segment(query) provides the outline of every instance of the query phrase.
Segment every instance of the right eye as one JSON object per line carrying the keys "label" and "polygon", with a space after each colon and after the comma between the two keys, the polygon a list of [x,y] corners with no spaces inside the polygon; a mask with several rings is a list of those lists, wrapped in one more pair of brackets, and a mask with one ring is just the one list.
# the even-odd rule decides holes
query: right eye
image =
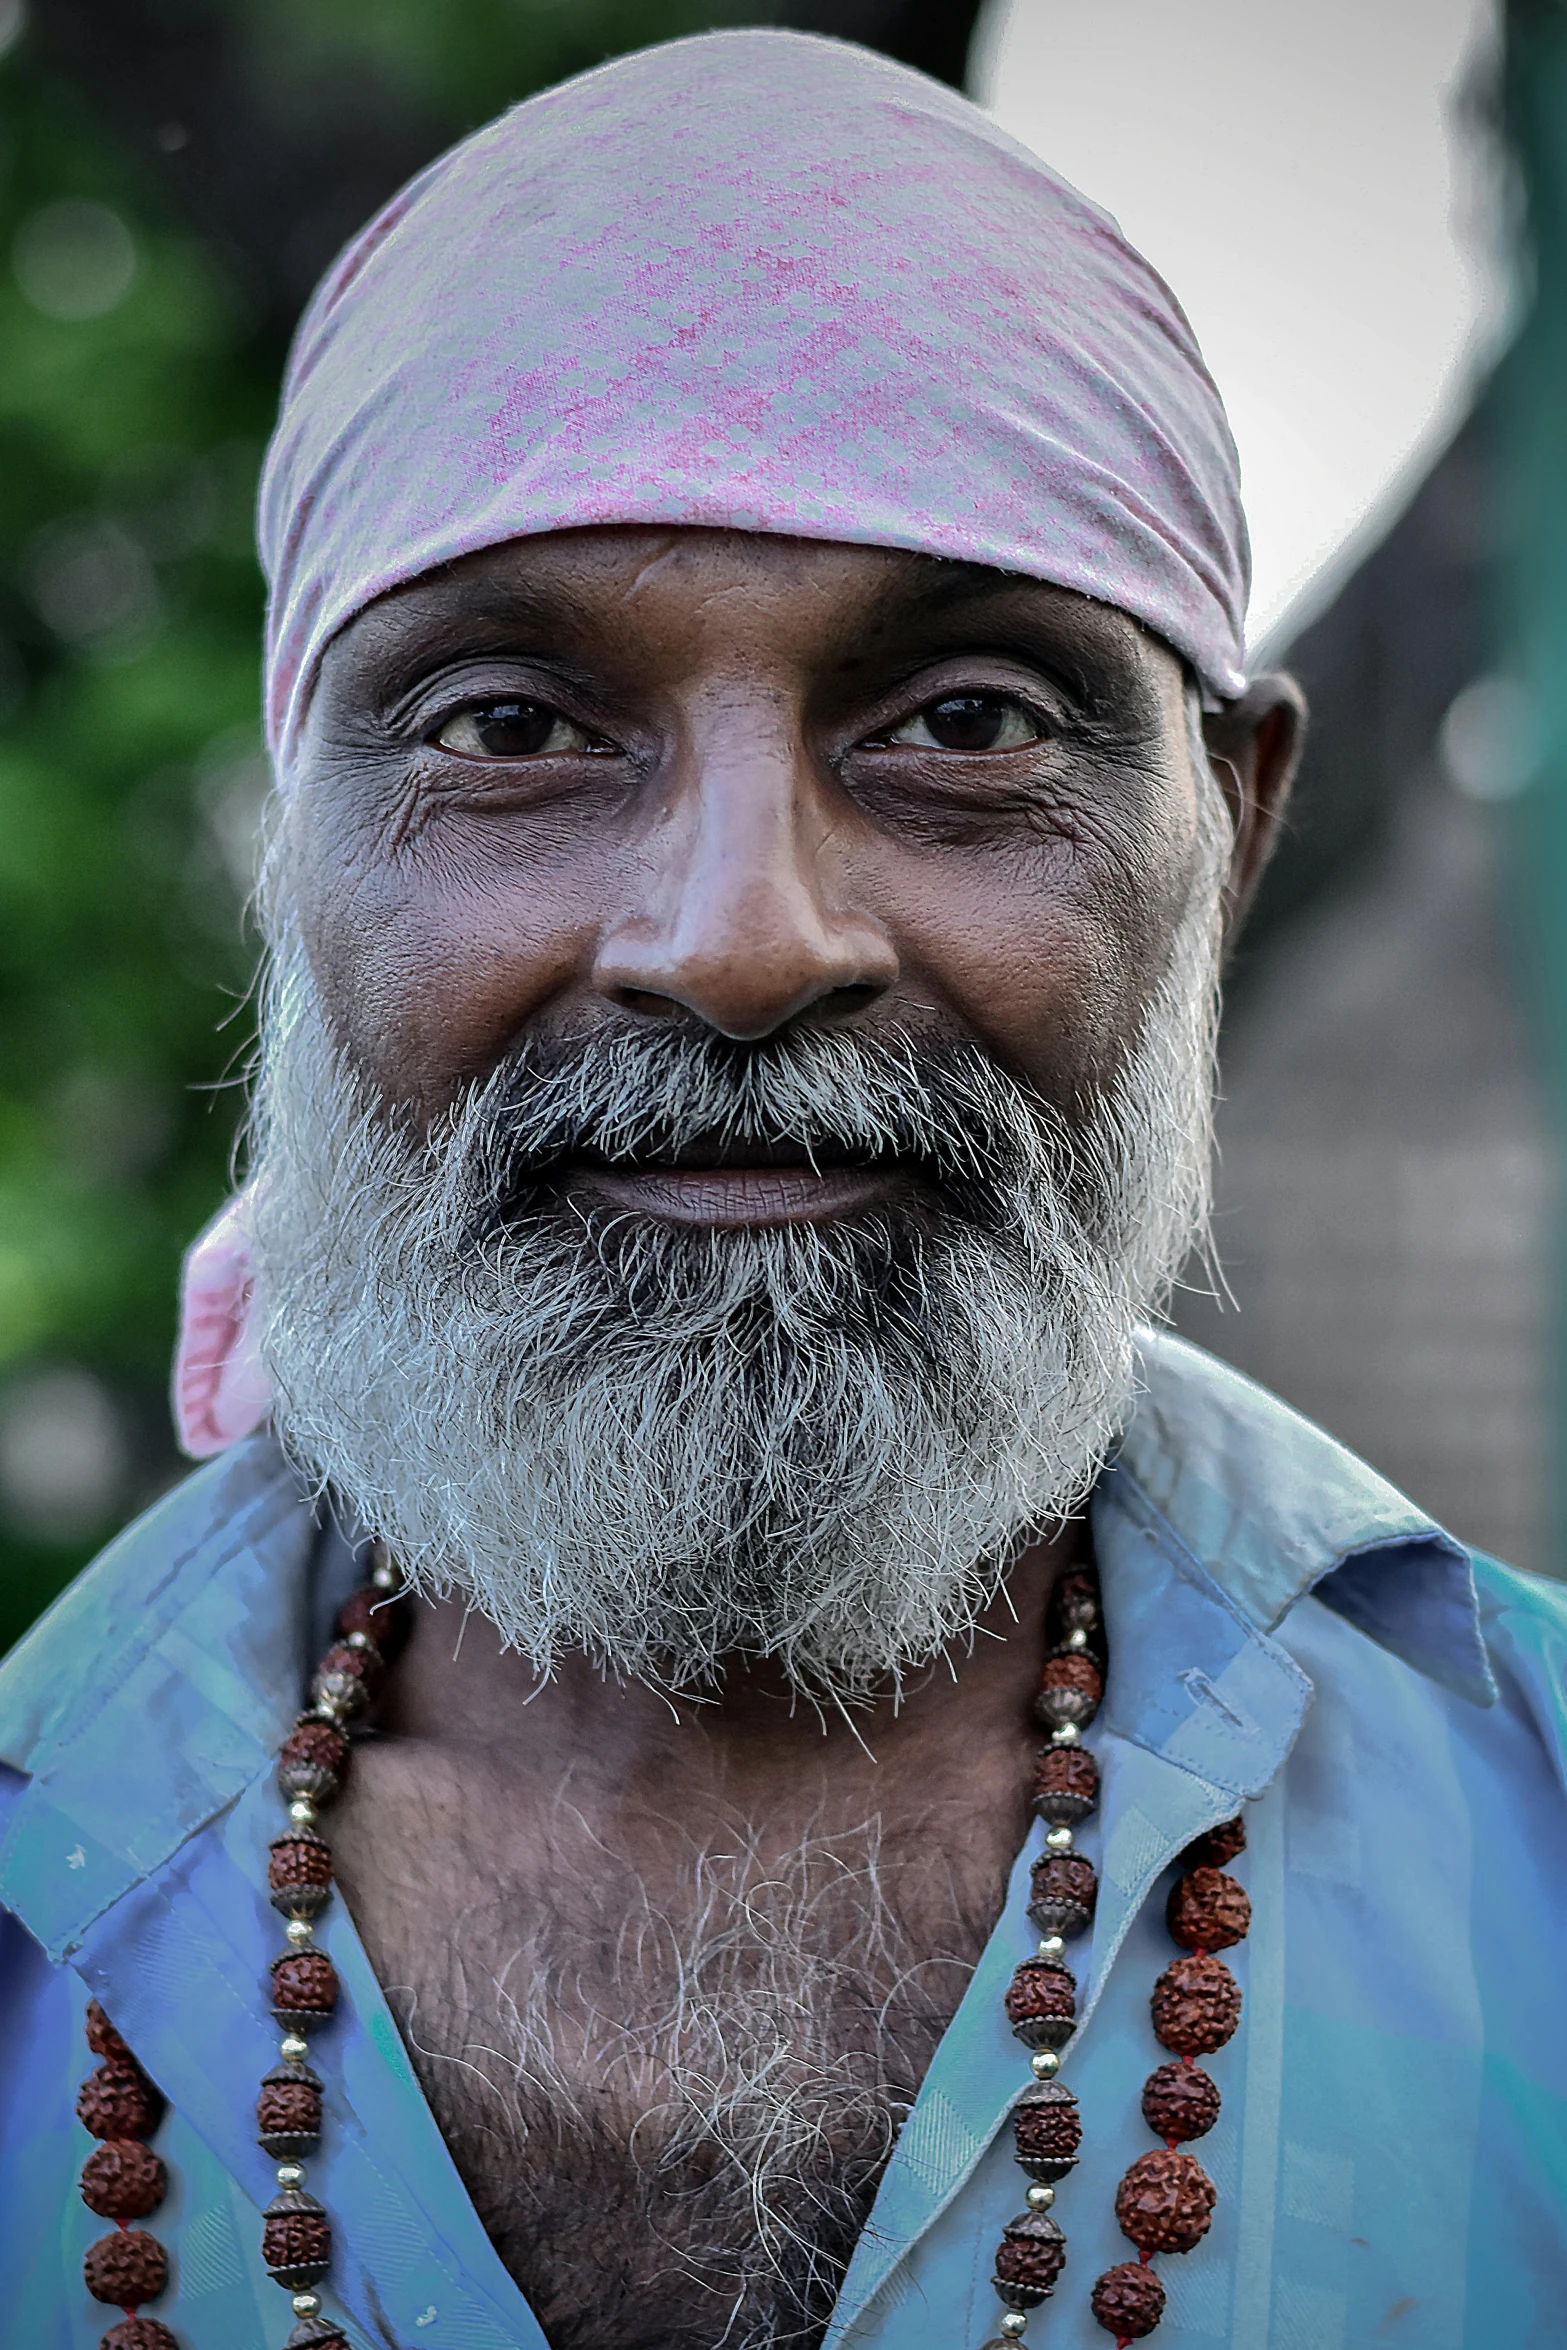
{"label": "right eye", "polygon": [[433,738],[439,746],[458,755],[478,759],[514,760],[570,752],[594,751],[604,747],[548,704],[522,699],[499,699],[467,708],[448,719]]}

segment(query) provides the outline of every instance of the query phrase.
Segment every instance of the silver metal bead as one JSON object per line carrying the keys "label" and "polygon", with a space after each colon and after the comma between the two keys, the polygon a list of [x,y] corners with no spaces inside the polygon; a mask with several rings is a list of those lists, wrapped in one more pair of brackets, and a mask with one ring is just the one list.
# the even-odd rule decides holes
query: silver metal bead
{"label": "silver metal bead", "polygon": [[292,1799],[288,1806],[288,1817],[293,1826],[308,1828],[314,1826],[318,1816],[316,1804],[309,1797],[299,1796]]}
{"label": "silver metal bead", "polygon": [[305,2038],[291,2031],[283,2037],[279,2045],[280,2056],[284,2062],[302,2062],[309,2054],[309,2044]]}
{"label": "silver metal bead", "polygon": [[1036,1953],[1040,1958],[1053,1960],[1063,1958],[1065,1950],[1065,1939],[1058,1932],[1041,1937]]}
{"label": "silver metal bead", "polygon": [[276,2175],[277,2184],[280,2189],[298,2188],[304,2184],[306,2174],[303,2164],[297,2161],[290,2160],[282,2162],[277,2166]]}
{"label": "silver metal bead", "polygon": [[1059,1747],[1076,1747],[1080,1742],[1080,1733],[1077,1723],[1068,1720],[1056,1727],[1052,1733],[1052,1743]]}
{"label": "silver metal bead", "polygon": [[310,1920],[296,1917],[288,1920],[285,1929],[286,1937],[290,1944],[299,1947],[307,1946],[313,1938],[313,1926]]}
{"label": "silver metal bead", "polygon": [[370,1563],[370,1580],[377,1589],[388,1590],[394,1588],[398,1580],[389,1549],[385,1541],[378,1537],[371,1543],[369,1555]]}
{"label": "silver metal bead", "polygon": [[1047,1833],[1045,1840],[1047,1849],[1053,1852],[1061,1852],[1070,1851],[1073,1846],[1073,1833],[1071,1827],[1062,1825],[1052,1828]]}
{"label": "silver metal bead", "polygon": [[1080,1651],[1086,1648],[1088,1644],[1088,1632],[1081,1627],[1076,1627],[1069,1633],[1065,1644],[1068,1651]]}
{"label": "silver metal bead", "polygon": [[1053,2079],[1059,2071],[1061,2060],[1057,2051],[1048,2048],[1036,2050],[1030,2058],[1030,2068],[1036,2078],[1042,2080]]}
{"label": "silver metal bead", "polygon": [[344,1645],[359,1651],[367,1651],[376,1646],[370,1635],[356,1629],[346,1635]]}
{"label": "silver metal bead", "polygon": [[1025,2199],[1030,2209],[1037,2213],[1048,2212],[1054,2203],[1056,2191],[1053,2186],[1035,2182],[1028,2188]]}
{"label": "silver metal bead", "polygon": [[1002,2315],[999,2321],[999,2330],[1002,2336],[1010,2340],[1016,2340],[1025,2333],[1027,2322],[1027,2314],[1021,2311],[1007,2310]]}
{"label": "silver metal bead", "polygon": [[303,2291],[294,2294],[291,2299],[292,2312],[298,2318],[303,2320],[318,2317],[321,2309],[320,2295],[310,2291]]}

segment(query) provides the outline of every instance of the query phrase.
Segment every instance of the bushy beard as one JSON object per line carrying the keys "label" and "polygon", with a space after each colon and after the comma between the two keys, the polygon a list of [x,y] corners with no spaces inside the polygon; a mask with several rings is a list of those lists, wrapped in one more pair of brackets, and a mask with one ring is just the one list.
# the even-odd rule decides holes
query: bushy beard
{"label": "bushy beard", "polygon": [[[1207,1197],[1223,816],[1208,810],[1195,884],[1167,966],[1117,1076],[1069,1117],[974,1046],[906,1032],[801,1027],[743,1046],[691,1024],[620,1023],[550,1053],[523,1048],[425,1135],[367,1093],[336,1047],[292,917],[276,902],[255,1123],[253,1231],[262,1342],[287,1447],[365,1526],[383,1534],[417,1591],[468,1597],[542,1674],[573,1648],[616,1674],[679,1690],[712,1686],[725,1660],[768,1657],[818,1700],[853,1701],[973,1631],[1022,1539],[1080,1504],[1122,1421],[1134,1389],[1136,1324],[1161,1302],[1202,1224]],[[663,1155],[700,1141],[787,1143],[850,1162],[890,1157],[921,1170],[928,1203],[763,1229],[697,1229],[593,1207],[551,1180],[565,1160]]]}

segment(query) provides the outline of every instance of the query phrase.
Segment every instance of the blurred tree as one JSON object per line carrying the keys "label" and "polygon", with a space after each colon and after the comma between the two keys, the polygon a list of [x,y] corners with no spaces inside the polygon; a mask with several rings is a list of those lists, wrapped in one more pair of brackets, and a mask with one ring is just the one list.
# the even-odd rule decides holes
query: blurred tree
{"label": "blurred tree", "polygon": [[[256,722],[260,584],[250,546],[254,483],[290,327],[314,279],[345,237],[409,174],[460,132],[541,85],[648,41],[758,16],[735,0],[405,0],[37,0],[26,26],[17,0],[0,3],[0,1649],[17,1635],[113,1526],[178,1472],[164,1401],[179,1255],[226,1189],[249,1026],[251,959],[241,919],[266,772]],[[978,0],[802,0],[765,18],[868,42],[953,82],[960,80]]]}

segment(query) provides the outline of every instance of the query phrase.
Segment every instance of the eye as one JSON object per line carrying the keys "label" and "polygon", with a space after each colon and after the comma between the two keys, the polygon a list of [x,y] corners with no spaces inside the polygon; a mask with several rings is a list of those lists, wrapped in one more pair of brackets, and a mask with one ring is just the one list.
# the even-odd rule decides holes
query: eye
{"label": "eye", "polygon": [[1014,698],[998,693],[951,694],[927,705],[889,731],[881,740],[891,744],[961,753],[980,753],[1015,749],[1043,739],[1045,729],[1032,713]]}
{"label": "eye", "polygon": [[464,757],[498,759],[518,759],[565,752],[597,751],[605,747],[551,706],[530,700],[504,699],[473,706],[448,718],[433,739],[440,747]]}

